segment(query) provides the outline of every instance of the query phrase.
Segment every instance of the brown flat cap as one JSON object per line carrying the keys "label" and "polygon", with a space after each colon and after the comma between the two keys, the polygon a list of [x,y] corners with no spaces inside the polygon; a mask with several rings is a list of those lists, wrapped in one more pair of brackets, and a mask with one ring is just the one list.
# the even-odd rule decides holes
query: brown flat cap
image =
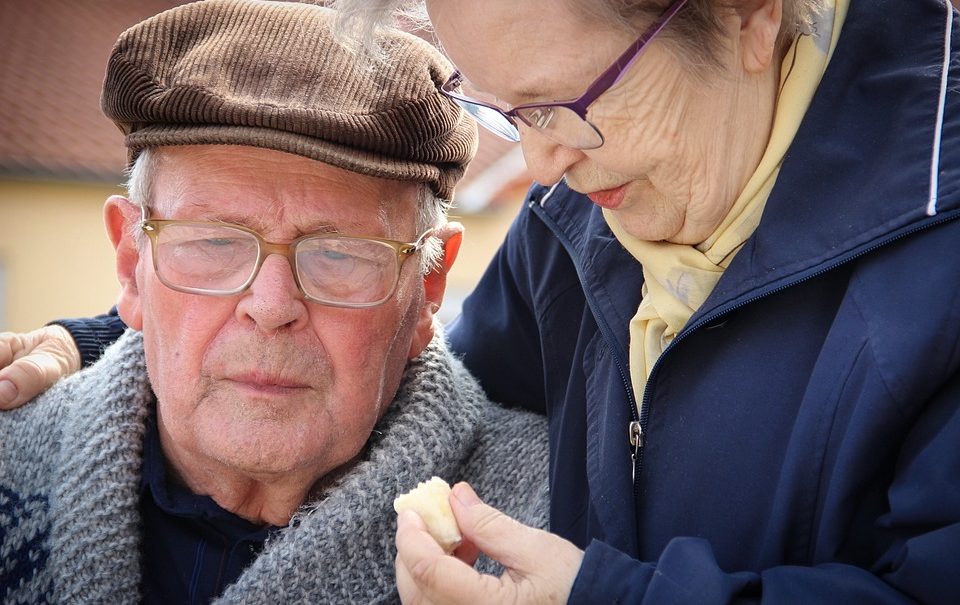
{"label": "brown flat cap", "polygon": [[108,63],[101,101],[104,113],[125,132],[130,164],[144,148],[171,145],[220,144],[256,146],[293,153],[362,174],[399,180],[429,183],[439,197],[450,200],[456,184],[476,150],[476,128],[472,120],[438,90],[453,69],[436,49],[418,37],[397,31],[382,34],[388,61],[376,64],[353,55],[334,40],[331,30],[336,14],[331,10],[308,4],[259,0],[207,0],[177,7],[146,20],[121,34]]}

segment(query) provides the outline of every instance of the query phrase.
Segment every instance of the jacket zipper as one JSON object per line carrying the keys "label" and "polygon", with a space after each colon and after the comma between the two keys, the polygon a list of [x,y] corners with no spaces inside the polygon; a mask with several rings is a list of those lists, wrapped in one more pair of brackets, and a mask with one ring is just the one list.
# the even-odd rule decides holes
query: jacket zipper
{"label": "jacket zipper", "polygon": [[[631,420],[628,425],[628,438],[631,445],[631,457],[632,479],[636,497],[636,477],[642,450],[644,426],[638,411],[635,398],[626,367],[615,346],[608,346],[621,379],[627,397]],[[549,227],[568,254],[574,266],[581,285],[587,282],[579,260],[579,256],[559,225],[543,210],[537,198],[531,198],[528,203],[529,208]],[[613,331],[603,318],[592,292],[584,288],[583,292],[597,324],[607,343],[616,343]],[[556,186],[554,185],[542,196],[544,199],[552,193]]]}
{"label": "jacket zipper", "polygon": [[[669,351],[679,342],[698,329],[713,322],[730,313],[764,298],[819,276],[842,266],[895,241],[941,224],[960,218],[960,212],[953,211],[940,218],[895,234],[870,246],[841,257],[833,263],[817,269],[790,282],[768,290],[702,317],[694,324],[684,328],[664,350],[652,368],[643,394],[639,416],[639,433],[641,437],[646,434],[650,402],[650,388],[659,367]],[[642,469],[643,442],[641,438],[638,451],[631,455],[637,461],[633,472],[635,499],[639,497],[639,485],[636,479]],[[632,422],[630,428],[632,434]]]}

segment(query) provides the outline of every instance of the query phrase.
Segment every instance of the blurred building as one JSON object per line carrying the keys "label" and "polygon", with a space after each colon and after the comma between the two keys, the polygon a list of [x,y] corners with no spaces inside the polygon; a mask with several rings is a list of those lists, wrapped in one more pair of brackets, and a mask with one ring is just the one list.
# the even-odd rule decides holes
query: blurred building
{"label": "blurred building", "polygon": [[[121,193],[125,155],[121,133],[99,111],[99,92],[110,48],[121,32],[142,19],[181,3],[169,0],[0,0],[0,330],[24,331],[55,318],[95,314],[109,310],[117,295],[113,253],[100,219],[103,202],[110,194]],[[484,269],[515,214],[529,182],[517,146],[482,132],[479,153],[458,190],[457,203],[451,214],[466,226],[465,240],[448,285],[448,296],[440,317],[451,318]]]}

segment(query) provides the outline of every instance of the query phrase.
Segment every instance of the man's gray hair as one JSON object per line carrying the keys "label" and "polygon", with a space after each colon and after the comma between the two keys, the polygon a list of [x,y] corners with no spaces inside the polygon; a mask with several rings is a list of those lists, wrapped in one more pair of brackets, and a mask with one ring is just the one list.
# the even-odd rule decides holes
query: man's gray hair
{"label": "man's gray hair", "polygon": [[[129,199],[143,209],[152,209],[166,215],[166,210],[163,206],[163,201],[153,199],[153,194],[157,171],[162,160],[162,155],[149,148],[141,152],[128,172],[126,187]],[[420,234],[429,229],[438,229],[446,225],[449,203],[437,197],[428,184],[424,183],[419,187],[416,222],[416,233]],[[437,237],[433,236],[427,238],[419,256],[419,272],[425,275],[439,266],[443,255],[442,241]],[[139,224],[132,225],[134,240],[140,248],[145,244],[146,236]]]}
{"label": "man's gray hair", "polygon": [[[375,33],[381,27],[395,27],[402,24],[425,29],[430,27],[423,0],[331,0],[330,5],[340,11],[334,32],[338,39],[347,46],[375,58],[384,59],[383,51],[377,43]],[[677,47],[694,65],[713,66],[719,65],[716,53],[722,43],[719,8],[735,8],[747,4],[748,0],[688,0],[688,4],[673,19],[673,32],[669,28],[663,34],[675,41]],[[660,14],[668,4],[667,0],[559,0],[574,12],[594,22],[608,23],[611,27],[626,30],[636,30],[637,17],[647,16],[647,20]],[[783,18],[778,42],[781,48],[789,46],[798,35],[809,33],[816,16],[822,9],[822,0],[783,0]]]}

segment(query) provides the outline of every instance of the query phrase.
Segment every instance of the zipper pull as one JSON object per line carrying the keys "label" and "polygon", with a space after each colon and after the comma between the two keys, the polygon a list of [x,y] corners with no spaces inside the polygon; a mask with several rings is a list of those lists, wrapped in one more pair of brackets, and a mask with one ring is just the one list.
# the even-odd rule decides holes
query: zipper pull
{"label": "zipper pull", "polygon": [[631,421],[628,426],[629,441],[632,448],[631,455],[632,477],[632,482],[635,483],[637,466],[637,457],[639,450],[643,444],[643,434],[640,422],[636,421]]}

